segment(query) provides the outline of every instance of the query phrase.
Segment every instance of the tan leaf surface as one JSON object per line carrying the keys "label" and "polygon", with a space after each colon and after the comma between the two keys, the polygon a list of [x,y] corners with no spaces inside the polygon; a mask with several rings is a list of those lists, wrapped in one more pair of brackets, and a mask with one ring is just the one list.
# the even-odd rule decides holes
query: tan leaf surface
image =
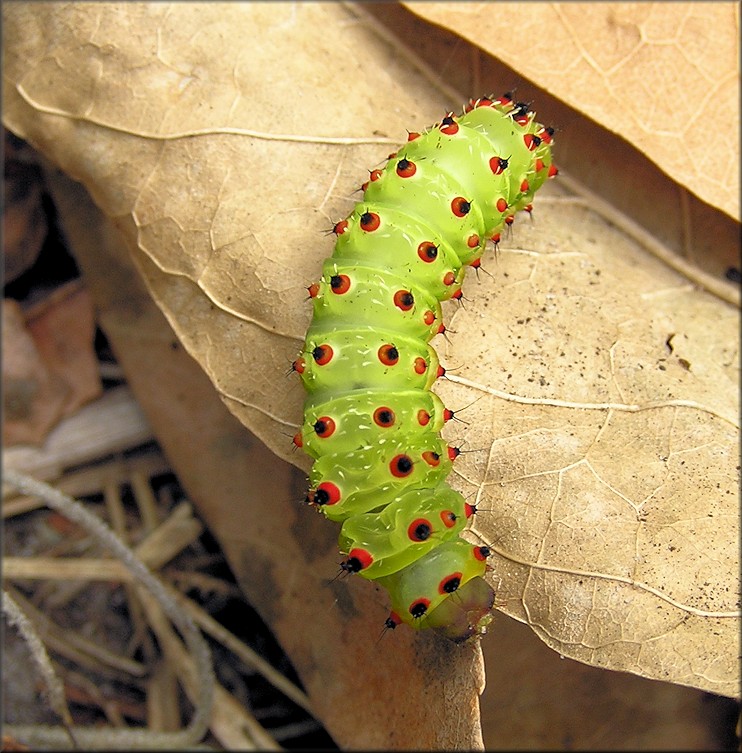
{"label": "tan leaf surface", "polygon": [[[467,281],[464,307],[448,307],[452,341],[438,343],[452,378],[436,387],[449,405],[468,423],[449,428],[447,437],[472,451],[460,458],[454,483],[478,498],[477,533],[496,550],[493,578],[503,610],[526,622],[554,649],[581,661],[732,695],[737,694],[738,576],[738,312],[655,260],[637,242],[566,194],[556,181],[538,196],[535,222],[519,221],[488,276]],[[305,287],[315,278],[332,242],[320,233],[352,207],[352,191],[403,137],[405,128],[420,128],[459,103],[449,102],[355,18],[352,10],[333,4],[126,5],[76,4],[6,10],[6,122],[85,186],[130,238],[153,295],[188,351],[199,361],[232,411],[277,453],[307,468],[306,459],[290,451],[289,439],[301,419],[302,390],[285,376],[309,321]]]}
{"label": "tan leaf surface", "polygon": [[719,207],[736,219],[740,219],[739,144],[740,101],[739,54],[739,4],[734,2],[604,3],[530,3],[408,2],[403,5],[419,16],[450,29],[500,59],[565,102],[636,145],[665,172],[709,204]]}

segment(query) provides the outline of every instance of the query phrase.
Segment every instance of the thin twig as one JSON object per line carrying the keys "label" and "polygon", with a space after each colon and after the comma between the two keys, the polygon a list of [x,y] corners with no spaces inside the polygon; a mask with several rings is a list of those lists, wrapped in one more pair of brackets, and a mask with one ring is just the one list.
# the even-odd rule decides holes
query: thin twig
{"label": "thin twig", "polygon": [[[228,749],[241,749],[280,750],[280,746],[257,721],[251,713],[224,688],[217,681],[214,686],[215,703],[210,728],[215,737]],[[193,659],[189,654],[167,620],[159,606],[148,593],[142,593],[141,598],[151,627],[156,634],[163,651],[176,670],[189,698],[195,703],[199,692],[197,676]]]}
{"label": "thin twig", "polygon": [[[127,654],[133,655],[137,647],[141,646],[144,655],[149,661],[155,657],[155,648],[144,618],[143,609],[137,597],[136,591],[130,584],[124,583],[123,585],[132,627],[132,635],[127,646]],[[105,502],[111,527],[116,534],[126,543],[131,544],[127,527],[125,510],[121,497],[121,484],[108,479],[103,488]]]}
{"label": "thin twig", "polygon": [[73,745],[78,746],[72,731],[73,721],[67,705],[63,686],[54,669],[43,643],[33,625],[16,602],[7,591],[3,591],[2,604],[2,609],[10,624],[17,629],[19,633],[26,643],[47,688],[50,705],[62,720],[63,726]]}
{"label": "thin twig", "polygon": [[[132,729],[123,730],[74,727],[75,739],[86,748],[135,749],[159,747],[176,748],[189,747],[205,736],[212,710],[215,681],[209,648],[190,616],[183,612],[166,591],[162,583],[111,530],[82,505],[44,483],[6,468],[2,478],[23,493],[37,495],[49,505],[91,532],[134,573],[137,579],[157,601],[170,619],[178,626],[187,642],[198,678],[194,695],[194,714],[188,726],[175,733],[155,733]],[[6,730],[17,739],[28,739],[36,747],[45,744],[68,748],[70,741],[64,728],[39,726],[19,727],[8,725]]]}
{"label": "thin twig", "polygon": [[110,651],[104,647],[88,639],[78,631],[67,630],[56,624],[45,614],[40,611],[18,591],[8,585],[7,589],[28,617],[35,624],[42,639],[53,651],[107,678],[130,681],[132,677],[139,678],[146,674],[146,667],[137,661]]}
{"label": "thin twig", "polygon": [[[235,654],[249,667],[254,669],[287,697],[310,714],[314,714],[308,697],[301,690],[193,601],[165,582],[164,587],[176,602],[187,611],[200,628]],[[7,579],[61,579],[87,577],[91,579],[132,581],[133,577],[118,561],[95,559],[66,561],[48,558],[6,557],[3,562],[4,574]]]}

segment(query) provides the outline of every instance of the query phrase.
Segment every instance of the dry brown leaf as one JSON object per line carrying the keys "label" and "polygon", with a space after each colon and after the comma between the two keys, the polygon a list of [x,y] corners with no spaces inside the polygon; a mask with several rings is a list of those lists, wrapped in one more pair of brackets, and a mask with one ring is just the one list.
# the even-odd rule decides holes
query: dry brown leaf
{"label": "dry brown leaf", "polygon": [[246,596],[269,624],[291,658],[312,700],[313,710],[343,749],[478,749],[482,745],[478,703],[483,683],[483,668],[478,645],[462,650],[429,634],[418,640],[408,630],[381,644],[378,640],[387,607],[379,590],[360,579],[334,579],[338,560],[335,529],[299,500],[304,497],[304,480],[295,468],[277,458],[228,412],[202,370],[177,344],[176,338],[149,296],[128,255],[125,243],[84,194],[84,189],[59,173],[49,182],[64,228],[99,305],[100,321],[152,425],[185,488],[219,542]]}
{"label": "dry brown leaf", "polygon": [[9,299],[3,299],[2,331],[3,369],[2,373],[3,393],[3,445],[25,443],[40,443],[54,424],[61,418],[66,395],[66,388],[59,380],[55,380],[49,368],[44,362],[32,337],[28,331],[22,310],[18,303]]}
{"label": "dry brown leaf", "polygon": [[708,203],[740,220],[739,124],[740,120],[739,38],[739,4],[734,2],[560,3],[529,3],[409,2],[403,4],[416,15],[450,29],[495,56],[566,103],[636,145],[666,173]]}
{"label": "dry brown leaf", "polygon": [[93,346],[95,326],[91,300],[85,288],[76,280],[63,286],[24,313],[14,301],[4,300],[3,335],[3,403],[5,411],[3,426],[4,445],[40,444],[61,418],[75,412],[83,405],[99,396],[102,388]]}
{"label": "dry brown leaf", "polygon": [[[496,620],[483,646],[487,671],[487,686],[482,697],[482,716],[483,736],[487,750],[602,751],[718,750],[725,747],[719,738],[722,727],[713,707],[735,706],[731,700],[667,683],[649,681],[628,673],[608,672],[576,662],[564,661],[529,632],[528,627],[513,620]],[[732,716],[728,726],[730,730],[736,720]]]}
{"label": "dry brown leaf", "polygon": [[[438,343],[452,378],[436,387],[452,409],[475,403],[461,415],[469,424],[447,435],[474,451],[460,459],[454,481],[465,493],[475,492],[480,506],[476,531],[496,551],[493,578],[503,610],[528,623],[552,648],[585,662],[731,695],[738,693],[738,312],[662,265],[629,237],[565,194],[556,182],[538,196],[535,226],[521,220],[492,269],[496,277],[468,280],[464,309],[449,308],[452,343]],[[300,421],[302,393],[298,383],[284,379],[310,317],[304,287],[315,278],[332,245],[319,233],[352,207],[351,192],[409,128],[422,127],[451,105],[342,6],[330,4],[134,5],[10,6],[5,9],[5,120],[84,185],[129,236],[151,291],[189,352],[199,361],[231,410],[281,456],[308,465],[289,449],[289,438]]]}
{"label": "dry brown leaf", "polygon": [[70,415],[84,405],[100,396],[102,389],[98,361],[94,350],[95,328],[95,319],[91,297],[83,282],[79,279],[75,279],[58,287],[43,299],[29,308],[26,315],[28,329],[37,345],[40,354],[57,379],[64,383],[67,390],[67,396],[63,415]]}

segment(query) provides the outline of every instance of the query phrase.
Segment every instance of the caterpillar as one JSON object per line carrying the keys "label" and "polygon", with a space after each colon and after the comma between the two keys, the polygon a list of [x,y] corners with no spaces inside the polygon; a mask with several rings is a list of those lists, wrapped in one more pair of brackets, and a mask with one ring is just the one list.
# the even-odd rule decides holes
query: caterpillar
{"label": "caterpillar", "polygon": [[531,211],[532,197],[545,180],[558,172],[550,154],[554,131],[539,124],[529,106],[508,95],[471,100],[459,117],[451,113],[422,133],[410,132],[406,144],[388,157],[385,168],[373,170],[351,215],[334,225],[334,254],[323,263],[321,279],[308,288],[314,313],[301,353],[292,366],[307,389],[303,424],[293,441],[313,458],[307,501],[331,520],[341,523],[339,546],[345,557],[340,570],[376,581],[388,591],[392,607],[385,628],[405,623],[417,629],[433,628],[458,643],[484,632],[490,619],[495,594],[484,579],[489,548],[471,544],[460,536],[475,511],[445,480],[459,451],[440,438],[441,428],[454,415],[430,388],[445,372],[430,341],[445,330],[440,302],[460,298],[466,267],[478,268],[488,240],[498,244],[501,232],[519,210]]}

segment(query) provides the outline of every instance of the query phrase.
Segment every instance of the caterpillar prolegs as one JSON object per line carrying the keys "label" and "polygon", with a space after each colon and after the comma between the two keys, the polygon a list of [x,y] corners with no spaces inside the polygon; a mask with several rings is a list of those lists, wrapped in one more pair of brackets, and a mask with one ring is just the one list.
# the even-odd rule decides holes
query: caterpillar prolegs
{"label": "caterpillar prolegs", "polygon": [[507,96],[471,100],[461,117],[450,114],[422,133],[410,133],[408,142],[389,158],[384,169],[371,171],[362,199],[348,217],[333,227],[337,237],[333,255],[324,262],[321,280],[309,287],[314,313],[301,356],[293,363],[308,393],[304,409],[304,424],[293,441],[315,459],[310,475],[308,500],[330,519],[342,523],[339,540],[343,570],[377,581],[389,592],[392,609],[385,625],[391,628],[402,622],[417,628],[433,627],[458,642],[485,631],[495,595],[483,578],[489,549],[466,542],[460,535],[475,510],[445,482],[458,451],[446,445],[439,433],[452,414],[430,388],[444,372],[429,341],[443,331],[441,301],[460,298],[466,266],[478,267],[488,239],[498,243],[501,232],[519,210],[530,210],[533,196],[546,179],[556,174],[551,154],[553,130],[538,124],[528,106]]}

